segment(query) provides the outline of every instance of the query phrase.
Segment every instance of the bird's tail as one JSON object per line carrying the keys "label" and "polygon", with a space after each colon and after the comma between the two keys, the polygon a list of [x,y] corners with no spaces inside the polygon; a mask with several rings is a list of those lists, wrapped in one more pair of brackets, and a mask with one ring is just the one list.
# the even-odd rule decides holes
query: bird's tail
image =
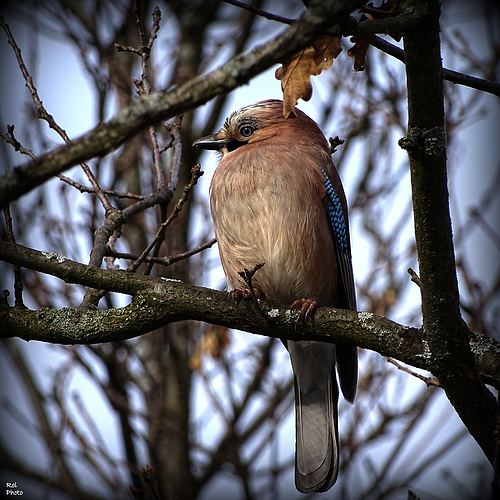
{"label": "bird's tail", "polygon": [[335,351],[332,345],[319,342],[288,342],[294,374],[295,390],[296,445],[295,468],[295,483],[298,490],[304,493],[326,491],[334,484],[337,478],[339,453],[338,434],[338,416],[337,412],[338,396],[338,390],[335,373]]}

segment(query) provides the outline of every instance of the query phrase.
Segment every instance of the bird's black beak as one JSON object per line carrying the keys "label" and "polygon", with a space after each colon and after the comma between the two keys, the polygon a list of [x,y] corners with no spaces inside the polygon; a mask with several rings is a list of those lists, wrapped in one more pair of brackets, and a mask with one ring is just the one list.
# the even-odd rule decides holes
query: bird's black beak
{"label": "bird's black beak", "polygon": [[227,146],[228,141],[225,139],[216,139],[217,134],[212,134],[214,135],[205,136],[198,139],[192,144],[192,146],[207,150],[216,150],[218,151],[222,149]]}

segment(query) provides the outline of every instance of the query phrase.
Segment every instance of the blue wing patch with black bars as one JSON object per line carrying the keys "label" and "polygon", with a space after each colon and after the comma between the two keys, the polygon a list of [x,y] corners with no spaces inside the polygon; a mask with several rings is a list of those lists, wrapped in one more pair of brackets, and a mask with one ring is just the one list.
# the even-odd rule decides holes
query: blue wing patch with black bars
{"label": "blue wing patch with black bars", "polygon": [[348,250],[346,224],[340,200],[331,183],[330,179],[325,171],[322,167],[321,170],[324,176],[324,184],[328,198],[327,211],[330,224],[340,250],[347,252]]}

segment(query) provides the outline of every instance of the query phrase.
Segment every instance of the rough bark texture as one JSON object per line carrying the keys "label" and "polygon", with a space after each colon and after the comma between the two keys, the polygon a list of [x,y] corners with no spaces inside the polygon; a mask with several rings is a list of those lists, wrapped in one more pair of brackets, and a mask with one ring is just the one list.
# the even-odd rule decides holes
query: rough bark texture
{"label": "rough bark texture", "polygon": [[[94,268],[51,254],[0,241],[0,257],[6,261],[59,277],[68,283],[75,283],[133,295],[133,299],[129,306],[110,310],[54,309],[47,308],[34,311],[21,307],[0,307],[0,323],[3,327],[1,338],[18,337],[22,339],[64,344],[90,344],[126,340],[175,322],[191,319],[238,329],[257,334],[297,340],[306,339],[350,343],[400,360],[416,367],[432,371],[433,362],[427,332],[396,323],[382,316],[364,312],[319,308],[312,322],[296,324],[296,313],[292,313],[285,304],[282,309],[265,309],[265,315],[260,314],[251,302],[235,300],[227,293],[189,285],[176,280],[162,279]],[[490,384],[500,389],[500,349],[496,341],[482,336],[471,336],[469,344],[482,377]]]}
{"label": "rough bark texture", "polygon": [[469,430],[490,460],[494,460],[497,447],[496,425],[499,414],[499,408],[493,396],[480,380],[468,342],[469,332],[461,316],[449,208],[443,90],[443,81],[439,34],[439,1],[419,2],[419,8],[426,9],[428,13],[420,26],[413,30],[406,31],[403,38],[406,60],[409,116],[407,137],[400,144],[407,150],[410,162],[415,231],[421,281],[423,326],[431,355],[430,365],[432,373],[438,378],[448,397]]}

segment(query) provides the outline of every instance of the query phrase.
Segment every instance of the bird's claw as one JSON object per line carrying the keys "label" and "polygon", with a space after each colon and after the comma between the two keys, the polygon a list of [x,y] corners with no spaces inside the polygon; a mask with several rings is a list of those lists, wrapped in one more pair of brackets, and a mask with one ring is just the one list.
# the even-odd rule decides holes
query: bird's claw
{"label": "bird's claw", "polygon": [[296,322],[302,321],[311,317],[318,306],[317,301],[313,298],[308,298],[306,299],[305,298],[301,299],[295,300],[291,306],[291,309],[300,309],[298,317]]}

